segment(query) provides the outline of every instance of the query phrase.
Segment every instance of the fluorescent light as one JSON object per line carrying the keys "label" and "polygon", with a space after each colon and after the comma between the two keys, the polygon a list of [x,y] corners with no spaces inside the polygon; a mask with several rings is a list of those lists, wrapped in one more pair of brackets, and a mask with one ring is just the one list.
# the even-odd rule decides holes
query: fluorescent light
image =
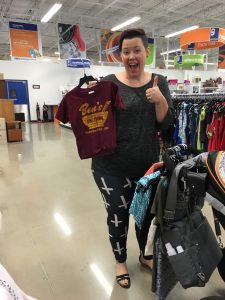
{"label": "fluorescent light", "polygon": [[169,34],[164,37],[167,38],[168,38],[179,35],[182,33],[186,32],[199,28],[199,25],[194,25],[196,26],[192,26],[182,30]]}
{"label": "fluorescent light", "polygon": [[90,267],[92,271],[98,280],[101,285],[102,285],[105,290],[105,291],[110,298],[112,291],[112,286],[110,286],[110,285],[107,281],[105,277],[97,265],[93,263],[94,264],[90,264]]}
{"label": "fluorescent light", "polygon": [[49,21],[53,16],[62,6],[63,5],[59,3],[55,3],[43,17],[41,20],[41,22],[45,23]]}
{"label": "fluorescent light", "polygon": [[63,218],[59,213],[55,213],[54,216],[54,218],[60,227],[64,232],[67,235],[71,235],[72,232],[68,225]]}
{"label": "fluorescent light", "polygon": [[139,18],[141,17],[135,16],[137,17],[134,17],[116,26],[112,28],[111,27],[111,31],[116,31],[135,22],[136,22],[141,19]]}
{"label": "fluorescent light", "polygon": [[160,53],[160,55],[166,55],[168,52],[168,54],[181,51],[180,47],[179,49],[176,49],[164,52]]}

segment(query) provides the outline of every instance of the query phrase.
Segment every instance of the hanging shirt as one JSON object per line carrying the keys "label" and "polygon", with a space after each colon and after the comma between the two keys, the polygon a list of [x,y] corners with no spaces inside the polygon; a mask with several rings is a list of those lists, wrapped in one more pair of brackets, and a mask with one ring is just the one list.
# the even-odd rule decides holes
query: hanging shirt
{"label": "hanging shirt", "polygon": [[116,142],[116,131],[115,112],[115,108],[125,109],[125,105],[119,93],[117,85],[110,81],[103,81],[91,88],[82,88],[76,87],[65,95],[59,106],[56,116],[57,119],[64,123],[70,122],[73,132],[75,136],[79,155],[81,159],[89,158],[95,156],[108,154],[113,152],[117,145]]}

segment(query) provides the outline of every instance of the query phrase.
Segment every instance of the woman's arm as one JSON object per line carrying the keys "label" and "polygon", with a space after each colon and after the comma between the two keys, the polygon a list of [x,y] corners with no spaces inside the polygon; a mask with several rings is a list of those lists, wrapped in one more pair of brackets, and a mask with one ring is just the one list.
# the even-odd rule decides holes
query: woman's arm
{"label": "woman's arm", "polygon": [[165,129],[172,123],[174,114],[174,110],[172,102],[170,93],[166,79],[162,76],[160,76],[160,83],[157,74],[154,79],[153,86],[153,87],[146,90],[146,96],[147,98],[150,102],[155,104],[156,118],[158,123],[160,123],[160,128]]}

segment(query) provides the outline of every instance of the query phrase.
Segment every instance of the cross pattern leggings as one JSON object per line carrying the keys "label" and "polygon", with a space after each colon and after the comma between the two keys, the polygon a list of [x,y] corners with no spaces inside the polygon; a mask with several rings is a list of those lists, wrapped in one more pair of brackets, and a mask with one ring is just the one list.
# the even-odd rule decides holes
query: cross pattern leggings
{"label": "cross pattern leggings", "polygon": [[[136,184],[134,183],[140,178],[133,179],[125,177],[120,177],[103,174],[97,171],[92,170],[95,181],[102,195],[105,206],[107,213],[107,221],[109,236],[110,243],[116,260],[121,263],[126,261],[127,255],[126,243],[127,241],[127,236],[129,225],[129,210],[135,189]],[[137,238],[139,243],[139,247],[142,248],[138,237],[139,233],[137,226],[135,226]],[[144,257],[147,259],[149,257]]]}

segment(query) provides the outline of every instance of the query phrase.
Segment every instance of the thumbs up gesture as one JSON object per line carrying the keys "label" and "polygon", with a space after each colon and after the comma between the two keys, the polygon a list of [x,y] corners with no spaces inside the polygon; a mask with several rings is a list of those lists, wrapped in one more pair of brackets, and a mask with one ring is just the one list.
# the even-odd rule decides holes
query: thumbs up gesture
{"label": "thumbs up gesture", "polygon": [[158,76],[155,76],[154,79],[153,83],[153,87],[146,90],[146,96],[149,101],[150,102],[155,104],[159,103],[163,100],[165,99],[160,90],[158,86]]}

